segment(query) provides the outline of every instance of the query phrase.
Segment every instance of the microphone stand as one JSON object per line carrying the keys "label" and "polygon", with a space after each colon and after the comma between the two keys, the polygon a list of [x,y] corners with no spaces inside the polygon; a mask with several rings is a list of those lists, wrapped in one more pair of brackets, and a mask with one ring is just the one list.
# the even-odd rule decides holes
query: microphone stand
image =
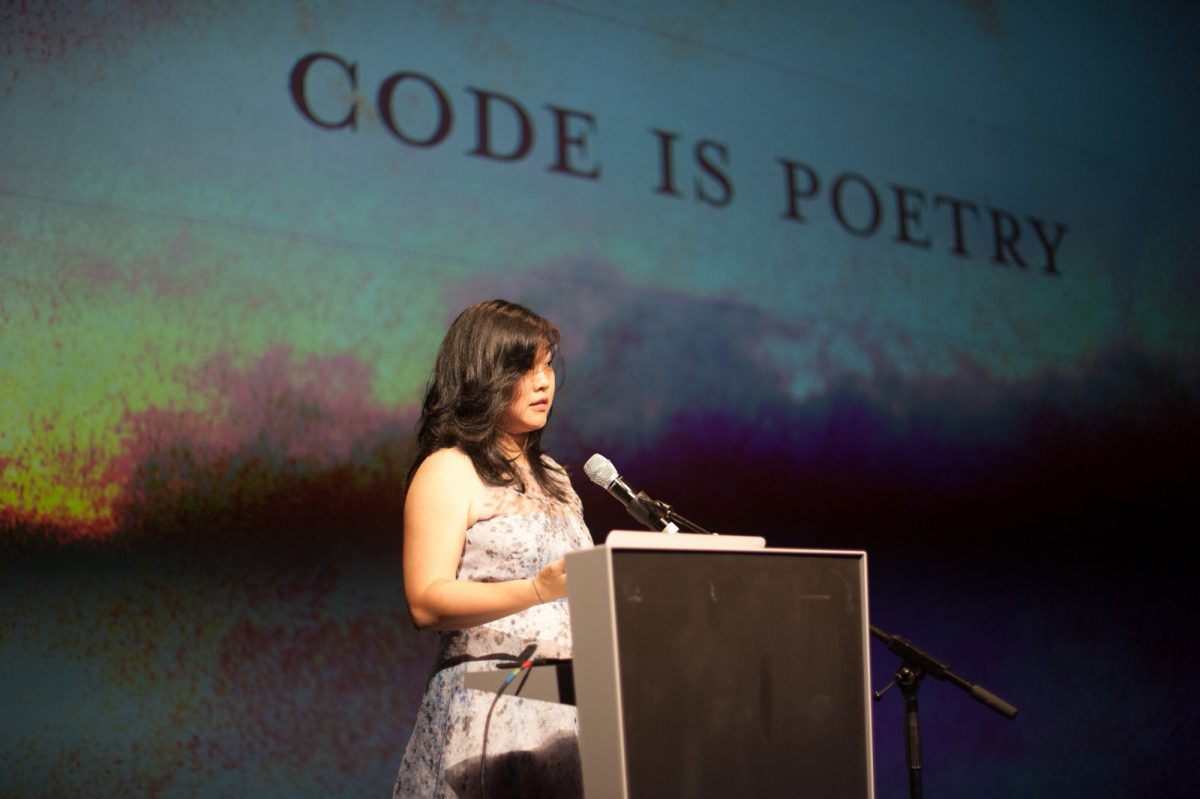
{"label": "microphone stand", "polygon": [[870,631],[873,636],[885,642],[889,650],[901,657],[901,664],[892,681],[883,688],[873,693],[874,700],[879,701],[893,685],[899,685],[905,701],[905,740],[909,777],[909,791],[911,799],[921,799],[923,792],[918,709],[918,697],[921,681],[927,674],[943,681],[948,681],[967,692],[974,698],[1010,720],[1017,715],[1018,709],[980,687],[954,674],[948,666],[906,639],[888,633],[871,624]]}
{"label": "microphone stand", "polygon": [[713,535],[719,535],[701,527],[678,514],[667,504],[650,498],[641,493],[638,497],[644,497],[648,504],[653,506],[656,517],[661,520],[663,527],[662,531],[668,533],[677,533],[680,526],[694,533]]}

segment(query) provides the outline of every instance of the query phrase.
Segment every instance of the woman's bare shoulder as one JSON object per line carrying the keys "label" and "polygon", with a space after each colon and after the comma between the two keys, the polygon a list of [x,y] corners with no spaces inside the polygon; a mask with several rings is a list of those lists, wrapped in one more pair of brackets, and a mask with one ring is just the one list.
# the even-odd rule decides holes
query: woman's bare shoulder
{"label": "woman's bare shoulder", "polygon": [[460,518],[465,522],[464,529],[477,521],[485,493],[484,486],[469,456],[455,448],[445,448],[433,452],[423,460],[413,477],[406,496],[405,507],[406,525],[411,521],[415,524],[425,513],[442,520]]}
{"label": "woman's bare shoulder", "polygon": [[432,482],[453,481],[461,484],[462,481],[475,482],[479,480],[473,463],[468,455],[458,448],[444,448],[435,451],[426,457],[417,470],[412,482]]}

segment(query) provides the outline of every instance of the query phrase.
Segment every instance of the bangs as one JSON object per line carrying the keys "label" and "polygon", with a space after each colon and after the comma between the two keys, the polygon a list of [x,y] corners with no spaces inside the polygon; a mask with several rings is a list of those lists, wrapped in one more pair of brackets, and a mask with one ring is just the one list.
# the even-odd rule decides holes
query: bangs
{"label": "bangs", "polygon": [[522,374],[535,367],[539,352],[545,349],[555,362],[559,357],[560,332],[554,324],[529,312],[525,312],[510,319],[513,324],[504,331],[505,335],[497,336],[495,342],[499,349],[497,361],[503,364],[506,372]]}

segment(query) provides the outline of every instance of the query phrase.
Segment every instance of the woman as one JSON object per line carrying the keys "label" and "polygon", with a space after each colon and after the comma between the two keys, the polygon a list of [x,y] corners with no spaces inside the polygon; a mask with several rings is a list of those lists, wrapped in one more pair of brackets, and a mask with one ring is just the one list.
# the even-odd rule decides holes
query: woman
{"label": "woman", "polygon": [[[579,502],[563,469],[541,451],[539,438],[552,410],[555,388],[554,359],[559,341],[558,328],[525,308],[499,299],[470,306],[455,320],[441,345],[422,411],[416,460],[410,473],[404,513],[404,584],[411,617],[418,628],[440,630],[438,657],[394,789],[395,797],[566,797],[582,795],[574,707],[505,696],[492,708],[494,696],[463,686],[466,671],[496,670],[496,661],[515,661],[530,651],[538,658],[570,658],[571,644],[566,602],[565,552],[592,545]],[[483,769],[485,730],[487,759]]]}

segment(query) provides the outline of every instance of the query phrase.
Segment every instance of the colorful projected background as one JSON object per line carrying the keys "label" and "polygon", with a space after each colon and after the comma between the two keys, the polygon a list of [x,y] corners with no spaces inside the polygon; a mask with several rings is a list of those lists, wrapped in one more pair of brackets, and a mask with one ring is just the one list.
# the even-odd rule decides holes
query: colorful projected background
{"label": "colorful projected background", "polygon": [[[1197,236],[1197,12],[1189,6],[939,2],[881,4],[610,2],[602,5],[515,0],[497,3],[5,4],[0,22],[0,668],[0,771],[6,796],[69,794],[355,796],[388,791],[429,664],[431,641],[410,631],[399,582],[400,497],[421,389],[445,325],[467,303],[498,295],[526,303],[563,328],[566,373],[547,443],[575,472],[595,537],[633,523],[578,471],[592,451],[607,454],[631,482],[710,528],[764,534],[773,545],[868,549],[874,622],[918,641],[1023,711],[1009,723],[937,682],[922,692],[930,794],[964,796],[1180,793],[1200,715],[1183,700],[1196,647],[1179,629],[1195,606],[1177,536],[1191,529],[1200,412]],[[876,706],[878,795],[905,795],[899,697]],[[884,685],[895,664],[874,652],[874,682]]]}

